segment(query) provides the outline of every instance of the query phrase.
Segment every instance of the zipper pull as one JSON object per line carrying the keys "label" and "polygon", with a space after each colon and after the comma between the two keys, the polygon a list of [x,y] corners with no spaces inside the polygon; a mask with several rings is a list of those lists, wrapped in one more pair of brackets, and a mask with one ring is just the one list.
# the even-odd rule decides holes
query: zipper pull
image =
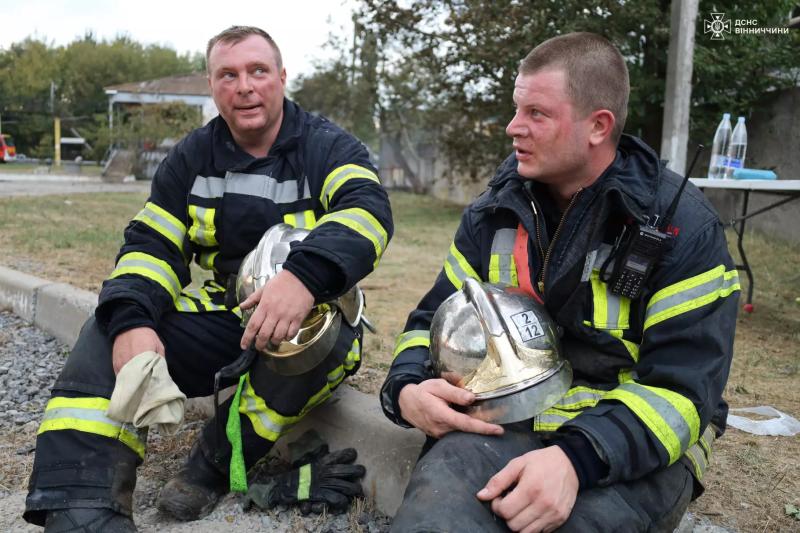
{"label": "zipper pull", "polygon": [[540,294],[544,295],[544,282],[540,280],[539,282],[538,280],[538,287]]}

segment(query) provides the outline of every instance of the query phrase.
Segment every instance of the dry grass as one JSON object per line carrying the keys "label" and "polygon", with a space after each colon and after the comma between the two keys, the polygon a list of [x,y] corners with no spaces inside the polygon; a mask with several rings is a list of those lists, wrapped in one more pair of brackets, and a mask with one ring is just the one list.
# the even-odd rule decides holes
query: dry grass
{"label": "dry grass", "polygon": [[[38,276],[96,291],[110,270],[121,239],[121,230],[144,203],[144,196],[136,194],[79,195],[0,200],[0,263]],[[754,233],[745,238],[756,280],[755,313],[739,315],[734,362],[725,396],[733,407],[769,405],[797,417],[800,413],[798,342],[800,338],[800,276],[800,251],[795,247],[771,241]],[[376,393],[390,362],[394,339],[402,329],[408,313],[430,287],[442,264],[462,209],[428,198],[393,192],[391,196],[397,231],[379,269],[362,283],[368,298],[368,315],[379,329],[379,335],[367,335],[364,367],[354,382],[364,392]],[[730,429],[717,444],[705,495],[693,504],[690,510],[737,531],[799,531],[800,523],[783,512],[786,504],[800,505],[800,438],[761,437]],[[180,438],[162,439],[152,447],[145,466],[150,476],[162,482],[173,472],[176,458],[185,456],[191,439],[185,434]],[[3,469],[0,488],[23,488],[31,456],[16,454],[28,437],[17,434],[0,451],[0,461],[17,463],[13,470]]]}

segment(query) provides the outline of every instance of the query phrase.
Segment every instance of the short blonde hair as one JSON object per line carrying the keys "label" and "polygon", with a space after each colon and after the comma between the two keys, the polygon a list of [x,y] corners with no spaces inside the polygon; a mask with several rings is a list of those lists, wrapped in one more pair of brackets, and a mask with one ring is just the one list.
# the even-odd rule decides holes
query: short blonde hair
{"label": "short blonde hair", "polygon": [[544,70],[553,69],[561,70],[565,73],[568,95],[578,112],[584,116],[598,109],[606,109],[613,113],[615,120],[615,126],[612,132],[612,141],[618,142],[625,125],[630,90],[629,73],[623,57],[617,48],[605,38],[597,34],[585,32],[576,32],[548,39],[537,46],[520,62],[519,74],[527,75]]}

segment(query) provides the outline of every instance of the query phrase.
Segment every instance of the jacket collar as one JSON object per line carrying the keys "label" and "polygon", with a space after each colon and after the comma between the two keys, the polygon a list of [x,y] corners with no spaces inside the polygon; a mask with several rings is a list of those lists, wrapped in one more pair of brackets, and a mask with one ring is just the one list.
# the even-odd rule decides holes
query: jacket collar
{"label": "jacket collar", "polygon": [[[245,169],[260,158],[255,158],[237,145],[227,124],[221,116],[217,116],[211,121],[213,142],[212,147],[215,165],[218,169],[226,171],[240,171]],[[278,135],[266,158],[275,157],[292,150],[296,147],[302,134],[304,124],[303,111],[293,102],[284,97],[283,108],[283,118]]]}
{"label": "jacket collar", "polygon": [[[623,135],[620,140],[615,160],[597,181],[587,188],[588,193],[612,195],[630,215],[641,220],[653,204],[661,177],[661,165],[655,152],[641,140],[629,135]],[[507,207],[512,199],[521,193],[521,187],[528,180],[517,173],[517,161],[513,153],[501,165],[488,185],[496,207]]]}

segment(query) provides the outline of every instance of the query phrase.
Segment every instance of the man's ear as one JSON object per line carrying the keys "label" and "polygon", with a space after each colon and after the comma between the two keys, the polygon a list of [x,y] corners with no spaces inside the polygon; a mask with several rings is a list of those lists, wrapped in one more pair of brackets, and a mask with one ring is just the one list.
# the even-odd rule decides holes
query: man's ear
{"label": "man's ear", "polygon": [[603,109],[592,112],[589,118],[590,127],[589,138],[590,145],[596,146],[601,144],[610,137],[613,131],[616,121],[614,114],[610,110]]}

